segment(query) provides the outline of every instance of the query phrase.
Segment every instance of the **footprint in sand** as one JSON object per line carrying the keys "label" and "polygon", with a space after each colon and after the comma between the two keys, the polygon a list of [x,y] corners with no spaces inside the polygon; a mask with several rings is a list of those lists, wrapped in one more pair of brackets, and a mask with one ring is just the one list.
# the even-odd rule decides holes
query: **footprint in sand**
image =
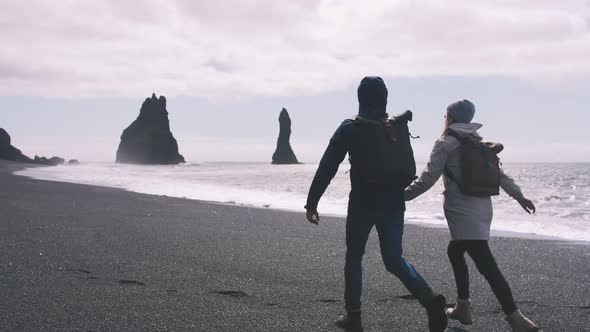
{"label": "footprint in sand", "polygon": [[[400,296],[396,296],[397,299],[408,300],[417,300],[417,298],[415,296],[411,295],[404,295]],[[395,301],[395,299],[387,298],[383,298],[385,299],[380,299],[375,302],[378,304],[387,304]],[[444,306],[447,308],[452,308],[456,305],[453,303],[448,303]]]}
{"label": "footprint in sand", "polygon": [[75,278],[80,279],[93,280],[100,279],[99,277],[95,276],[79,276]]}
{"label": "footprint in sand", "polygon": [[77,272],[87,274],[92,274],[92,272],[88,270],[82,269],[65,269],[65,271],[70,272]]}
{"label": "footprint in sand", "polygon": [[144,286],[146,285],[142,282],[134,280],[120,279],[119,282],[120,284],[129,285]]}
{"label": "footprint in sand", "polygon": [[246,297],[250,296],[246,293],[241,291],[231,290],[217,290],[212,292],[214,292],[214,293],[227,296],[238,298],[242,297]]}
{"label": "footprint in sand", "polygon": [[[66,270],[64,271],[71,272],[78,274],[78,275],[74,277],[77,279],[81,279],[90,280],[101,279],[97,276],[92,275],[92,271],[87,270],[83,269],[65,269]],[[58,268],[58,270],[63,270],[62,268]],[[84,274],[82,275],[79,274]]]}
{"label": "footprint in sand", "polygon": [[397,296],[397,298],[407,300],[415,300],[418,298],[413,295],[410,294],[408,295]]}
{"label": "footprint in sand", "polygon": [[320,299],[319,301],[323,303],[337,303],[341,302],[341,300],[329,299]]}
{"label": "footprint in sand", "polygon": [[397,300],[395,299],[410,300],[414,300],[418,299],[414,296],[412,295],[403,295],[401,296],[397,296],[394,298],[386,298],[380,299],[375,302],[378,304],[387,304],[391,302],[395,302]]}

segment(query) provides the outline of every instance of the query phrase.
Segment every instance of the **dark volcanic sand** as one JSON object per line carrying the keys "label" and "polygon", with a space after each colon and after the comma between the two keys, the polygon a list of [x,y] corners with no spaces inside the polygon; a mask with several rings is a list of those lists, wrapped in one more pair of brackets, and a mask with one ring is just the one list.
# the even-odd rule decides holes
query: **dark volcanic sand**
{"label": "dark volcanic sand", "polygon": [[[337,331],[331,323],[342,310],[344,221],[339,218],[324,218],[319,227],[306,223],[302,213],[292,213],[138,194],[107,188],[33,180],[11,174],[19,165],[0,162],[0,328],[4,331],[53,331],[58,330],[111,331],[186,330],[209,331]],[[491,245],[523,311],[549,331],[590,331],[590,247],[565,242],[500,238],[493,238]],[[381,262],[376,236],[373,232],[368,245],[365,261],[364,318],[367,331],[426,331],[425,313],[415,300],[402,298],[408,294],[399,281],[386,272]],[[448,231],[407,225],[405,239],[405,255],[435,288],[443,292],[452,303],[455,297],[452,273],[446,257]],[[487,285],[471,263],[472,296],[476,322],[471,328],[452,322],[448,331],[507,331],[500,308]]]}

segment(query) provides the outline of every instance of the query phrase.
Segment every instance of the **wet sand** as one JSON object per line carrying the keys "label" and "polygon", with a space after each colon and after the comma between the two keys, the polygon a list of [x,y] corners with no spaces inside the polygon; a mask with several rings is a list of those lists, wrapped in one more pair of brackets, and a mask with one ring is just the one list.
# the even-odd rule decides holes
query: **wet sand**
{"label": "wet sand", "polygon": [[[0,161],[0,330],[5,331],[288,331],[338,331],[331,323],[342,311],[344,243],[344,219],[324,217],[319,227],[307,223],[302,214],[132,193],[116,189],[34,180],[12,175],[21,165]],[[499,264],[512,287],[520,309],[548,331],[590,331],[590,246],[562,241],[497,237],[490,242]],[[364,262],[364,318],[366,331],[426,331],[425,312],[396,279],[387,273],[380,259],[377,237],[372,233]],[[448,230],[406,225],[405,255],[435,288],[454,301],[455,291],[451,268],[446,257]],[[447,331],[507,331],[499,305],[485,282],[470,262],[475,324],[469,327],[452,322]]]}

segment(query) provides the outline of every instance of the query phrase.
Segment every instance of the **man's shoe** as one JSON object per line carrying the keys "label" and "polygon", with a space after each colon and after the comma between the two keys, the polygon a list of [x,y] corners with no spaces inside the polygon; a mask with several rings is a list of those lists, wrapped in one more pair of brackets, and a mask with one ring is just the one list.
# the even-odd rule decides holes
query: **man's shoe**
{"label": "man's shoe", "polygon": [[363,332],[363,328],[361,320],[361,312],[351,312],[339,317],[336,321],[335,325],[347,331],[352,332]]}
{"label": "man's shoe", "polygon": [[518,310],[513,313],[509,315],[504,319],[509,323],[510,327],[510,331],[515,332],[535,332],[540,331],[539,327],[533,322],[526,317]]}
{"label": "man's shoe", "polygon": [[457,298],[457,303],[454,308],[450,308],[446,310],[446,314],[448,318],[459,321],[462,325],[473,325],[473,320],[471,308],[471,301],[468,299],[465,300]]}
{"label": "man's shoe", "polygon": [[445,312],[446,301],[445,297],[441,294],[437,294],[433,293],[431,289],[427,288],[424,292],[420,299],[420,303],[423,305],[427,312],[428,318],[429,332],[444,332],[447,326],[448,320],[447,316]]}

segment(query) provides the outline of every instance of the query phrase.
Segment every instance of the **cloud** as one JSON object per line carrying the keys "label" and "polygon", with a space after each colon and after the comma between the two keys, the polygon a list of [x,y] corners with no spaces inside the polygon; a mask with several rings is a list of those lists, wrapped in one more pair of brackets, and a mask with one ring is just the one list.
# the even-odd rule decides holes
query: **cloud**
{"label": "cloud", "polygon": [[513,0],[394,1],[384,0],[353,1],[335,0],[278,1],[274,0],[226,1],[154,0],[137,2],[111,0],[91,1],[5,0],[0,5],[0,86],[2,95],[66,96],[138,96],[155,89],[167,95],[186,95],[214,98],[316,94],[340,89],[355,83],[366,74],[378,74],[384,76],[481,76],[498,75],[534,79],[587,75],[590,70],[590,11],[587,1]]}
{"label": "cloud", "polygon": [[236,68],[232,63],[217,59],[211,59],[207,62],[207,66],[219,72],[223,72],[230,73],[234,72],[237,70]]}

